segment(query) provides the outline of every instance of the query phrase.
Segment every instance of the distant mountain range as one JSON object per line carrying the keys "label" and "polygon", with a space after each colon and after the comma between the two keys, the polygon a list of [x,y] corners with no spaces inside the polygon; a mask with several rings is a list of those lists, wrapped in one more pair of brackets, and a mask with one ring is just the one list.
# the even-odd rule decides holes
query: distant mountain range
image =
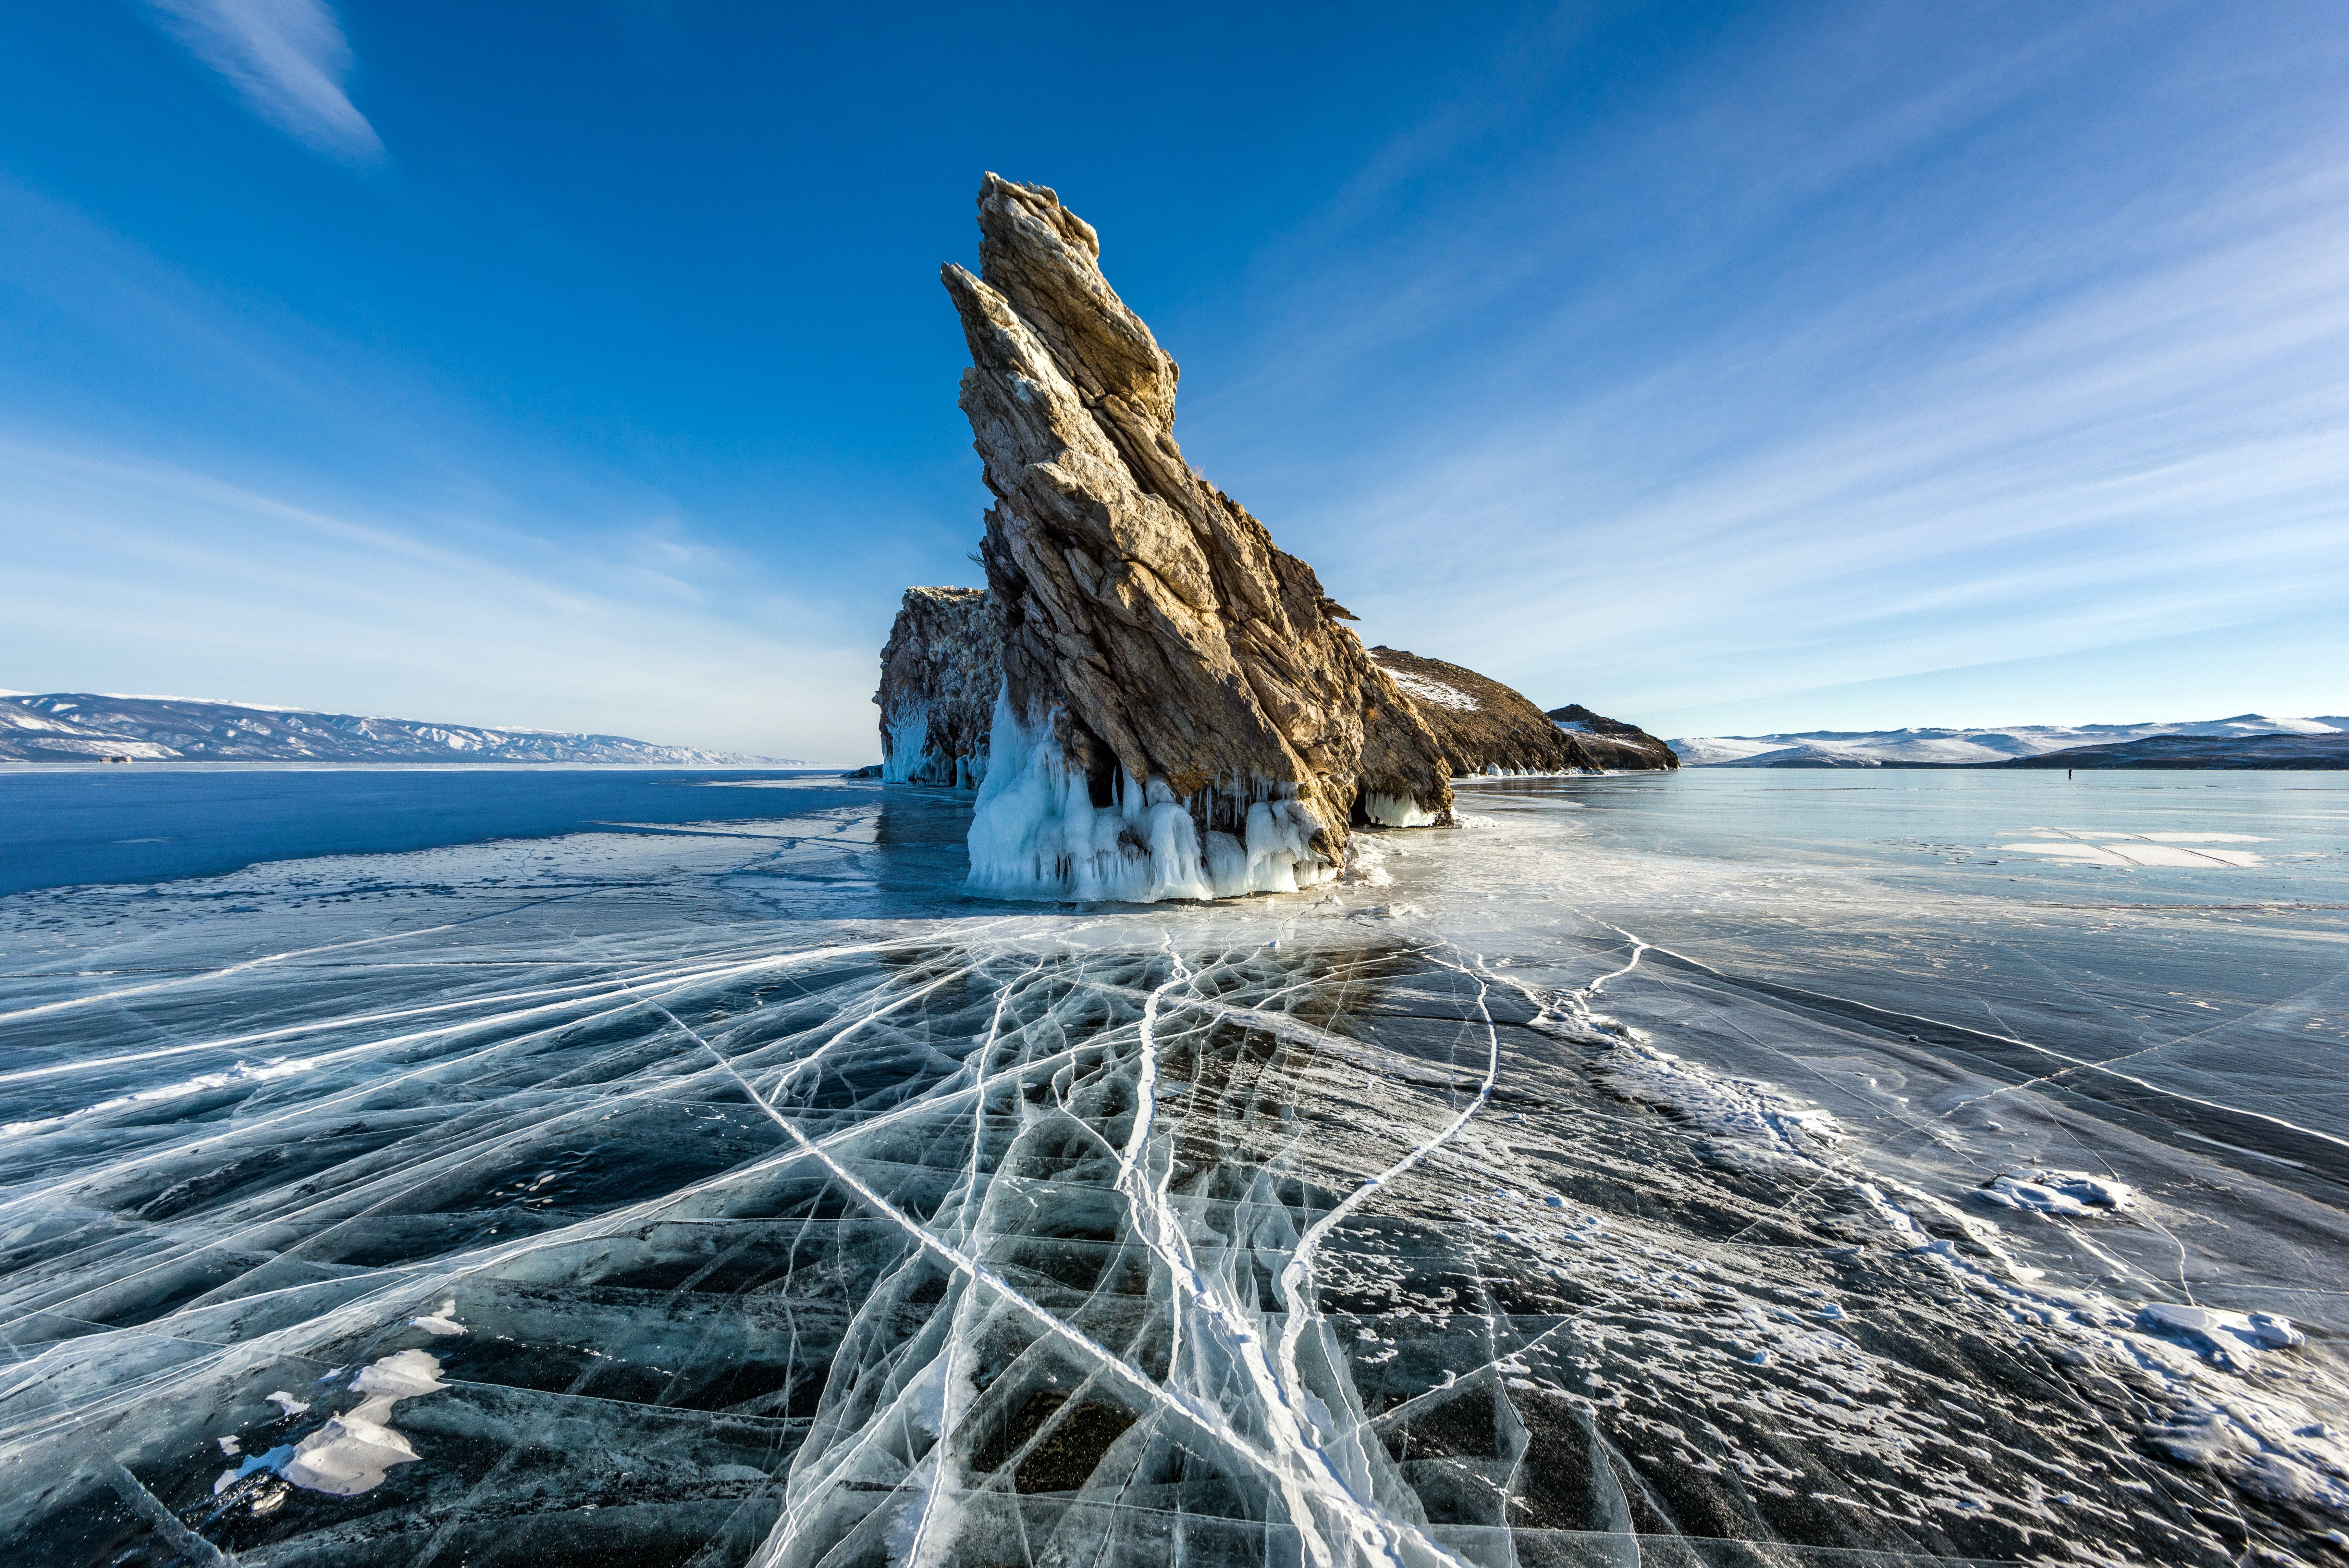
{"label": "distant mountain range", "polygon": [[170,697],[53,693],[0,695],[0,762],[192,761],[480,763],[611,763],[667,765],[798,764],[789,760],[660,745],[619,736],[436,723]]}
{"label": "distant mountain range", "polygon": [[2254,767],[2342,767],[2349,758],[2349,716],[2282,718],[2247,714],[2210,721],[2069,726],[2027,725],[1961,729],[1916,728],[1870,732],[1812,732],[1749,736],[1676,738],[1668,742],[1689,767],[1833,768],[1896,766]]}

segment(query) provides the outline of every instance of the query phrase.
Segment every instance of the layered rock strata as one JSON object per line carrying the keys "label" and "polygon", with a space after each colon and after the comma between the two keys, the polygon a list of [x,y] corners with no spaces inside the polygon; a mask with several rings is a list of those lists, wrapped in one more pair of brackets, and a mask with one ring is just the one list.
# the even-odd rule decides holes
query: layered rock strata
{"label": "layered rock strata", "polygon": [[979,192],[980,270],[942,269],[973,358],[959,395],[996,504],[987,515],[982,554],[1002,635],[1003,688],[992,719],[991,756],[970,835],[973,888],[1034,897],[1208,897],[1304,887],[1337,874],[1354,823],[1407,826],[1449,822],[1449,772],[1434,735],[1350,630],[1309,565],[1278,549],[1262,524],[1190,468],[1172,437],[1178,369],[1101,274],[1097,234],[1048,190],[988,175]]}
{"label": "layered rock strata", "polygon": [[1588,765],[1612,770],[1633,771],[1679,768],[1681,759],[1669,744],[1635,725],[1599,715],[1578,704],[1570,704],[1545,714],[1574,741],[1578,755],[1590,759]]}
{"label": "layered rock strata", "polygon": [[1002,678],[1001,639],[985,589],[908,587],[882,656],[882,681],[874,700],[879,706],[884,781],[978,789],[986,776],[993,711]]}

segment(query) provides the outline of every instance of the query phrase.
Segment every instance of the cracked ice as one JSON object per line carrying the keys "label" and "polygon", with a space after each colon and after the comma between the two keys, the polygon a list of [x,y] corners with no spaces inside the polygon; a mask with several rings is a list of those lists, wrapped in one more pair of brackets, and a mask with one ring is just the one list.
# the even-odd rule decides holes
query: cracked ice
{"label": "cracked ice", "polygon": [[[874,913],[890,838],[848,811],[746,861],[738,844],[523,884],[453,853],[463,929],[435,918],[19,995],[3,1286],[16,1360],[0,1376],[1,1532],[40,1561],[427,1561],[605,1552],[692,1563],[1222,1563],[1334,1564],[1561,1562],[1722,1540],[1912,1557],[2230,1563],[2236,1546],[2347,1513],[2337,1376],[2284,1318],[2158,1304],[2049,1271],[2004,1221],[2109,1251],[2154,1201],[2100,1204],[2069,1168],[2006,1161],[2002,1208],[1880,1159],[1861,1097],[1830,1106],[1663,1044],[1669,990],[1640,935],[1582,919],[1511,961],[1415,906],[1368,921],[1327,888],[1213,909]],[[1389,860],[1396,881],[1441,912],[1441,898],[1417,849]],[[2013,1216],[2021,1180],[2076,1199]]]}

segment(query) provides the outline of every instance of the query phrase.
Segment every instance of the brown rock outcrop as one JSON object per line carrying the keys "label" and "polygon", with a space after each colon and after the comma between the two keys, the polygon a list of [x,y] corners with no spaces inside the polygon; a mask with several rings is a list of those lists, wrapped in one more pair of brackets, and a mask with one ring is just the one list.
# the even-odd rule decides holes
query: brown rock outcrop
{"label": "brown rock outcrop", "polygon": [[1678,769],[1681,760],[1666,742],[1633,724],[1597,714],[1580,704],[1570,704],[1545,714],[1575,740],[1583,754],[1592,758],[1592,765],[1616,770]]}
{"label": "brown rock outcrop", "polygon": [[883,679],[873,701],[881,707],[880,728],[884,756],[881,775],[885,781],[977,788],[986,775],[991,718],[1001,682],[1001,637],[985,589],[908,587],[882,656]]}
{"label": "brown rock outcrop", "polygon": [[978,197],[981,273],[942,269],[973,357],[960,392],[997,504],[988,512],[982,554],[1003,638],[1004,702],[971,835],[973,887],[1035,895],[1194,897],[1310,884],[1342,866],[1351,822],[1415,825],[1450,819],[1449,774],[1434,736],[1362,648],[1308,565],[1275,547],[1264,525],[1190,468],[1172,437],[1177,369],[1101,274],[1098,236],[1050,191],[987,175]]}
{"label": "brown rock outcrop", "polygon": [[1578,706],[1547,714],[1518,691],[1464,667],[1381,646],[1371,649],[1371,656],[1408,696],[1440,743],[1454,775],[1557,774],[1591,771],[1678,767],[1678,761],[1670,749],[1635,726],[1599,717]]}

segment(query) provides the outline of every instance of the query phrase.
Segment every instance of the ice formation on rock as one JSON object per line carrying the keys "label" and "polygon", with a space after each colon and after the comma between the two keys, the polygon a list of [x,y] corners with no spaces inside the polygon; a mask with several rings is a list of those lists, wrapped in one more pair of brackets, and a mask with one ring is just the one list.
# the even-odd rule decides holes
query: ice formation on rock
{"label": "ice formation on rock", "polygon": [[1353,635],[1309,565],[1277,549],[1263,524],[1190,469],[1172,438],[1177,368],[1101,275],[1095,232],[1044,189],[987,176],[979,195],[980,275],[949,264],[942,270],[973,357],[960,393],[996,503],[981,549],[1003,634],[1003,700],[994,713],[990,767],[971,833],[973,888],[1023,896],[1193,897],[1324,880],[1343,866],[1350,825],[1370,821],[1374,800],[1387,820],[1445,823],[1452,808],[1448,770],[1432,732]]}
{"label": "ice formation on rock", "polygon": [[986,776],[994,704],[1001,683],[1000,637],[984,589],[909,587],[884,651],[882,681],[874,700],[879,706],[884,781],[977,788]]}

